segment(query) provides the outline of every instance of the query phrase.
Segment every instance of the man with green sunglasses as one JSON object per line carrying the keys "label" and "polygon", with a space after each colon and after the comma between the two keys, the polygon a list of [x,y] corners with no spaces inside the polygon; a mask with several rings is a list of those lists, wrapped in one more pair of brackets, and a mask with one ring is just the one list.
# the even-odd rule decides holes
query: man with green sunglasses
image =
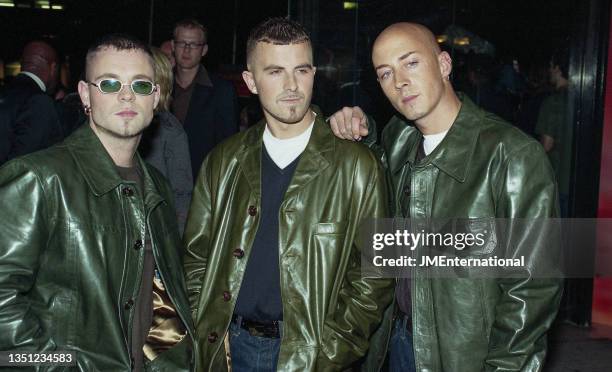
{"label": "man with green sunglasses", "polygon": [[52,353],[51,359],[80,370],[135,371],[190,371],[196,359],[192,353],[193,329],[182,268],[180,239],[170,185],[160,173],[143,161],[136,151],[143,131],[150,123],[160,95],[155,79],[152,55],[147,46],[126,35],[111,35],[100,40],[88,50],[86,62],[86,80],[79,82],[78,89],[88,120],[61,144],[11,161],[0,168],[0,208],[4,215],[0,222],[0,335],[0,351],[42,353]]}

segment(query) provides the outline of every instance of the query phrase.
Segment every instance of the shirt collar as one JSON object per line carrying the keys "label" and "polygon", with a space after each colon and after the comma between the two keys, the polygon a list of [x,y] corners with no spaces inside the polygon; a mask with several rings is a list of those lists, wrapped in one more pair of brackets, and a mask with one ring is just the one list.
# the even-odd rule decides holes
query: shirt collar
{"label": "shirt collar", "polygon": [[19,73],[27,76],[34,80],[34,81],[40,88],[43,92],[46,92],[46,87],[43,81],[36,75],[30,72],[26,71],[23,71]]}

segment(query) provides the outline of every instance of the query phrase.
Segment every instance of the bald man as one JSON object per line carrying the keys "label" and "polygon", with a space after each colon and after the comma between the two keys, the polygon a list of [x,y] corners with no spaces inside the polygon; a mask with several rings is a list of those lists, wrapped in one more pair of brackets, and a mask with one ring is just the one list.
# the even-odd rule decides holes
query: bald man
{"label": "bald man", "polygon": [[[432,32],[420,24],[398,23],[390,26],[377,37],[373,47],[372,59],[379,84],[392,105],[400,113],[385,126],[379,148],[392,190],[394,217],[420,219],[471,218],[547,218],[557,216],[558,206],[553,172],[542,148],[537,142],[495,116],[480,109],[464,95],[454,91],[449,77],[452,70],[452,60],[448,53],[441,51]],[[386,354],[385,345],[389,345],[389,366],[392,371],[539,371],[543,367],[546,349],[546,334],[556,315],[562,291],[559,279],[538,279],[529,267],[520,268],[521,278],[507,279],[424,278],[417,269],[410,279],[397,279],[395,306],[387,310],[386,319],[374,338],[365,369],[371,371],[379,370]],[[352,140],[368,139],[367,118],[358,107],[344,109],[331,116],[330,123],[336,136]],[[540,231],[527,229],[520,246],[510,248],[538,253],[544,251]],[[473,256],[486,253],[468,247],[465,253]]]}
{"label": "bald man", "polygon": [[8,134],[0,139],[0,164],[12,158],[45,148],[62,139],[63,135],[59,119],[53,101],[49,95],[56,87],[58,76],[58,60],[56,51],[47,43],[40,41],[34,41],[27,44],[24,48],[21,60],[21,72],[17,75],[4,93],[0,97],[0,132]]}

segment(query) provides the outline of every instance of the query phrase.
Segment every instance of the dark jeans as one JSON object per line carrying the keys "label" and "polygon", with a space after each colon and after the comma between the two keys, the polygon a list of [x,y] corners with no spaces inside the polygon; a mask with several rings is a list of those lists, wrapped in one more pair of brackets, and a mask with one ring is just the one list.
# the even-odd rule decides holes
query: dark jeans
{"label": "dark jeans", "polygon": [[[279,338],[268,338],[256,336],[251,336],[248,331],[238,326],[235,322],[230,323],[230,348],[232,367],[232,371],[239,372],[261,372],[276,371],[281,339]],[[282,335],[282,322],[280,322],[280,329]]]}
{"label": "dark jeans", "polygon": [[402,318],[394,320],[393,325],[392,333],[389,345],[389,372],[416,372],[414,353],[413,348],[412,333],[407,328],[406,323],[411,320],[405,318]]}

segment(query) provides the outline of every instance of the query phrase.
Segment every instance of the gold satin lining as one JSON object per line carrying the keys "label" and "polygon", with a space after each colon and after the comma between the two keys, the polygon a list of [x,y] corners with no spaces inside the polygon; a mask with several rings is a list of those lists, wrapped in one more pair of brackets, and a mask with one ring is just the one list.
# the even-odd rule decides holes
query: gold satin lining
{"label": "gold satin lining", "polygon": [[174,346],[183,339],[186,334],[186,330],[175,309],[160,279],[155,277],[153,280],[153,313],[152,324],[143,347],[144,355],[150,360],[154,360],[158,355]]}

